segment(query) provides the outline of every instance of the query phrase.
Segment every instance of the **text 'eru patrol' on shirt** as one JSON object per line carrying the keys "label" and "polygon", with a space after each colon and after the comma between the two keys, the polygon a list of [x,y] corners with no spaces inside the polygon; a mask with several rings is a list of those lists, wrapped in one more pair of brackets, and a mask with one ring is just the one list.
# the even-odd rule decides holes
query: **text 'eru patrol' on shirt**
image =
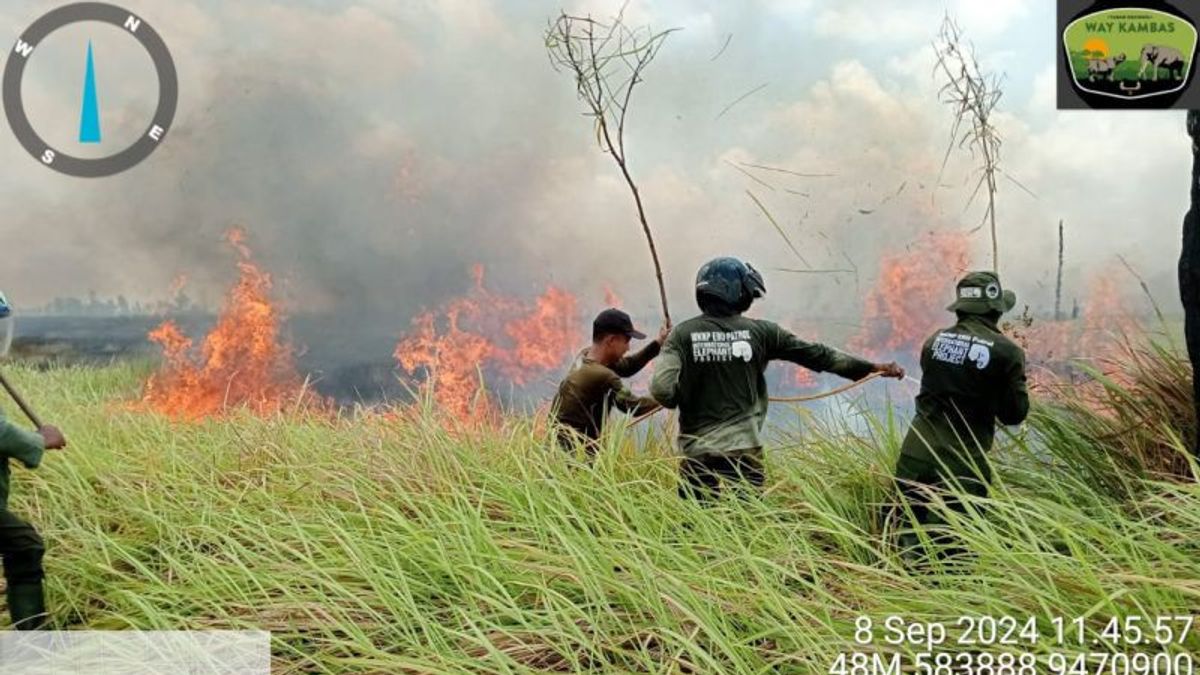
{"label": "text 'eru patrol' on shirt", "polygon": [[768,398],[765,370],[771,360],[785,360],[818,372],[831,372],[853,380],[863,379],[871,372],[873,364],[821,344],[805,342],[773,322],[749,318],[739,315],[721,317],[702,315],[681,323],[671,331],[659,359],[651,386],[651,394],[662,406],[679,409],[679,449],[686,455],[720,454],[761,447],[760,433],[766,418]]}

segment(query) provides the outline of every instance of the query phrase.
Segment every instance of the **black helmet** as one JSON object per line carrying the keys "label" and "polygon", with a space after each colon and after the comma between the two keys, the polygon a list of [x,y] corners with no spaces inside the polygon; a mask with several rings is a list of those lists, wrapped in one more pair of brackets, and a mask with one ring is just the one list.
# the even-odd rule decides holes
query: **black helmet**
{"label": "black helmet", "polygon": [[754,299],[762,297],[766,293],[765,284],[760,273],[747,263],[732,257],[719,257],[703,265],[698,272],[696,282],[696,298],[703,309],[706,304],[705,297],[713,299],[739,312],[746,310]]}

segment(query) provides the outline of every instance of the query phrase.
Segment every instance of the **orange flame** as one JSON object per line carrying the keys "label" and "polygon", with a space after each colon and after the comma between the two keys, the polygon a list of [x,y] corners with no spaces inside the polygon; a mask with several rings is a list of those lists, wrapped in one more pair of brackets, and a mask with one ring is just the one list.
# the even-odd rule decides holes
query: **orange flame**
{"label": "orange flame", "polygon": [[512,349],[501,353],[505,374],[517,385],[529,384],[532,375],[557,368],[571,352],[571,347],[579,340],[580,332],[576,299],[570,293],[550,286],[535,302],[534,306],[526,315],[514,319],[505,326],[505,332],[515,345]]}
{"label": "orange flame", "polygon": [[[1064,381],[1071,379],[1073,360],[1097,369],[1119,384],[1123,384],[1124,374],[1114,361],[1121,356],[1121,338],[1138,335],[1142,328],[1128,293],[1108,273],[1098,273],[1089,281],[1086,299],[1082,306],[1082,320],[1036,322],[1020,336],[1019,342],[1026,348],[1030,370],[1031,387],[1040,393],[1056,395]],[[1073,396],[1087,395],[1087,387],[1076,386]]]}
{"label": "orange flame", "polygon": [[176,297],[183,289],[187,282],[187,275],[181,273],[174,278],[169,286],[168,293],[169,297]]}
{"label": "orange flame", "polygon": [[1118,338],[1135,333],[1141,326],[1135,317],[1128,296],[1109,273],[1097,273],[1093,277],[1089,286],[1088,298],[1083,310],[1084,321],[1083,334],[1080,339],[1080,350],[1083,355],[1092,355],[1098,358],[1110,358],[1113,354]]}
{"label": "orange flame", "polygon": [[866,298],[862,331],[850,341],[849,348],[876,358],[885,357],[900,353],[916,356],[927,335],[946,322],[945,309],[957,281],[967,269],[969,262],[969,239],[967,234],[959,231],[931,233],[902,253],[883,255],[878,281]]}
{"label": "orange flame", "polygon": [[409,375],[424,374],[426,387],[438,408],[459,422],[474,426],[495,418],[498,411],[482,386],[484,370],[494,367],[514,385],[527,385],[537,376],[562,365],[572,354],[580,336],[576,298],[568,292],[551,286],[530,305],[483,288],[483,268],[477,265],[473,268],[474,288],[468,295],[451,300],[438,310],[425,312],[413,320],[412,329],[396,346],[393,357]]}
{"label": "orange flame", "polygon": [[234,229],[227,233],[226,240],[238,251],[240,278],[227,295],[215,326],[201,343],[198,358],[193,354],[193,343],[173,321],[166,321],[149,333],[148,338],[163,348],[163,366],[146,382],[143,403],[172,417],[194,419],[223,413],[229,409],[243,406],[258,414],[277,412],[302,400],[305,384],[295,368],[292,349],[283,343],[280,334],[281,315],[269,297],[272,286],[270,276],[255,265],[241,229]]}
{"label": "orange flame", "polygon": [[612,288],[606,285],[604,291],[604,303],[606,307],[615,308],[620,308],[622,304],[622,300],[615,292]]}
{"label": "orange flame", "polygon": [[447,329],[439,335],[436,325],[436,315],[429,311],[413,319],[413,332],[397,345],[393,355],[401,366],[412,375],[422,369],[427,369],[427,383],[431,388],[435,404],[455,418],[464,421],[481,421],[495,412],[485,393],[481,395],[479,367],[493,358],[495,347],[483,336],[462,330],[459,325],[461,317],[473,315],[478,306],[465,299],[453,301],[444,311]]}

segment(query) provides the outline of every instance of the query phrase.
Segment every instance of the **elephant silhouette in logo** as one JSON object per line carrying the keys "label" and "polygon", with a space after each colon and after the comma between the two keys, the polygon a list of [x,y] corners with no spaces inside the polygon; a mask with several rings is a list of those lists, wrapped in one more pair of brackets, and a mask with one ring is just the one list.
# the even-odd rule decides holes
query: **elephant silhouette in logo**
{"label": "elephant silhouette in logo", "polygon": [[1105,78],[1112,82],[1115,69],[1126,60],[1126,56],[1123,52],[1115,56],[1103,59],[1091,59],[1087,60],[1088,82],[1094,82],[1097,77]]}
{"label": "elephant silhouette in logo", "polygon": [[979,344],[973,344],[970,348],[967,356],[968,360],[974,362],[977,368],[981,370],[985,369],[990,362],[990,348],[985,345]]}
{"label": "elephant silhouette in logo", "polygon": [[751,344],[746,341],[734,341],[731,346],[732,356],[742,358],[745,362],[749,362],[753,357],[753,352]]}
{"label": "elephant silhouette in logo", "polygon": [[1176,81],[1183,79],[1183,69],[1185,65],[1182,53],[1177,49],[1172,47],[1147,44],[1143,46],[1141,53],[1141,67],[1138,74],[1138,79],[1145,79],[1145,73],[1148,68],[1153,68],[1153,81],[1158,81],[1158,70],[1165,67]]}

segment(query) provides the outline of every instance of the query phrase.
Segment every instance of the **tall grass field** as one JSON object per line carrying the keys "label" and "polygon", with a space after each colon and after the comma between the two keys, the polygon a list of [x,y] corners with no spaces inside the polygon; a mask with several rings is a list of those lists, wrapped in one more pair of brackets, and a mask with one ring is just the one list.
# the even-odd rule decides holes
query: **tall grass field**
{"label": "tall grass field", "polygon": [[[1066,653],[1168,654],[1182,659],[1200,652],[1200,626],[1171,625],[1172,639],[1134,646],[1113,637],[1112,618],[1128,639],[1128,617],[1151,635],[1157,618],[1200,615],[1200,495],[1188,449],[1194,432],[1188,365],[1170,350],[1152,345],[1130,349],[1117,371],[1093,372],[1090,383],[1040,396],[1028,424],[997,436],[995,484],[989,499],[967,499],[967,513],[945,512],[967,554],[949,557],[902,555],[893,542],[897,522],[882,517],[905,420],[876,406],[859,406],[853,419],[790,409],[768,452],[768,484],[761,496],[723,498],[711,508],[678,499],[668,417],[655,418],[650,434],[612,433],[594,466],[586,467],[559,452],[539,419],[513,415],[499,428],[473,433],[449,432],[433,410],[406,414],[280,415],[265,419],[242,413],[197,423],[175,422],[136,406],[146,371],[137,365],[39,370],[6,365],[6,372],[48,421],[63,427],[71,447],[48,455],[39,471],[14,470],[12,509],[37,524],[48,543],[47,580],[53,627],[61,629],[265,629],[271,631],[275,673],[526,673],[530,672],[743,673],[883,672],[847,669],[853,653],[902,659],[908,669],[929,646],[918,639],[890,640],[884,622],[943,623],[951,634],[936,650],[951,655],[1033,655],[1043,672]],[[964,627],[983,618],[1036,624],[1040,639],[961,638]],[[1069,629],[1062,643],[1054,635],[1055,620]]]}

